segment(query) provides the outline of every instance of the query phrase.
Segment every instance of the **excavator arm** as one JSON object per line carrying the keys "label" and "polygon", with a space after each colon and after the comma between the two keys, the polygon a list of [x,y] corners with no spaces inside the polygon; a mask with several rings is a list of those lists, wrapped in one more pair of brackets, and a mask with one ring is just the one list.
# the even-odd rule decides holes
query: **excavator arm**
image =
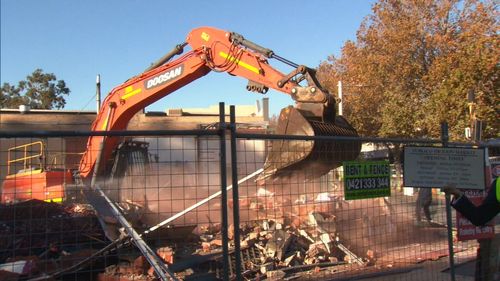
{"label": "excavator arm", "polygon": [[[203,27],[192,30],[188,35],[185,43],[177,46],[173,51],[139,75],[114,88],[104,101],[100,111],[90,130],[95,131],[108,131],[125,130],[129,121],[138,111],[212,71],[225,72],[233,76],[238,76],[250,80],[246,89],[265,94],[269,88],[282,92],[291,96],[297,103],[297,108],[286,109],[287,113],[281,113],[286,115],[297,113],[307,119],[327,124],[335,125],[335,101],[325,90],[321,88],[314,75],[314,70],[293,63],[276,55],[272,51],[247,40],[239,34],[208,27]],[[100,173],[102,169],[100,162],[109,159],[120,138],[114,137],[92,136],[88,140],[86,151],[80,162],[80,177],[84,180],[95,179]],[[294,70],[288,74],[284,74],[274,68],[269,64],[268,59],[276,59],[292,66]],[[290,166],[265,162],[271,175],[278,170]],[[356,135],[356,131],[346,124],[343,135]],[[180,55],[187,44],[192,49],[174,60],[168,61],[175,55]],[[290,125],[284,125],[283,134],[300,134],[304,132],[292,132],[287,129]],[[282,151],[276,147],[284,145],[276,143],[275,156]],[[304,80],[308,81],[308,86],[300,86],[299,83]],[[290,164],[295,164],[296,157],[292,157]]]}

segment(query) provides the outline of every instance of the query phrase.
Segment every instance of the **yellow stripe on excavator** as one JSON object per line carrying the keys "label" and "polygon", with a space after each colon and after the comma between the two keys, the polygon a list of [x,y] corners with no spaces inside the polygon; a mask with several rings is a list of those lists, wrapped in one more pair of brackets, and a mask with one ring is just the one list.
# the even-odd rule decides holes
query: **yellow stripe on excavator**
{"label": "yellow stripe on excavator", "polygon": [[7,175],[6,178],[7,179],[13,178],[26,176],[29,175],[41,174],[44,171],[41,169],[33,169],[35,170],[25,171],[27,172],[22,172],[14,174]]}
{"label": "yellow stripe on excavator", "polygon": [[123,100],[125,100],[135,95],[140,93],[143,90],[140,88],[134,90],[132,86],[127,86],[125,90],[125,95],[124,95],[120,98]]}
{"label": "yellow stripe on excavator", "polygon": [[237,59],[234,57],[226,53],[221,51],[219,54],[220,56],[231,61],[231,62],[235,61],[237,65],[241,66],[255,73],[260,74],[260,70],[256,67],[255,67]]}
{"label": "yellow stripe on excavator", "polygon": [[107,129],[108,117],[106,117],[106,118],[101,129],[102,131],[103,129],[103,131]]}
{"label": "yellow stripe on excavator", "polygon": [[201,37],[204,41],[208,42],[210,38],[210,35],[205,32],[202,32]]}
{"label": "yellow stripe on excavator", "polygon": [[63,199],[64,198],[53,198],[51,199],[46,199],[43,201],[47,202],[62,203]]}

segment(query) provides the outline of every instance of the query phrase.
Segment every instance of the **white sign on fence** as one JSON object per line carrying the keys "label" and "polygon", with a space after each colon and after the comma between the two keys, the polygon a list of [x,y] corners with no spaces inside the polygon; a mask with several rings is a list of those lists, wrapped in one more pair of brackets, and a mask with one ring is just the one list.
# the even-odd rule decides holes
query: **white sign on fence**
{"label": "white sign on fence", "polygon": [[454,184],[457,188],[485,190],[485,149],[459,148],[416,147],[404,147],[404,185],[414,187],[441,188],[448,184]]}

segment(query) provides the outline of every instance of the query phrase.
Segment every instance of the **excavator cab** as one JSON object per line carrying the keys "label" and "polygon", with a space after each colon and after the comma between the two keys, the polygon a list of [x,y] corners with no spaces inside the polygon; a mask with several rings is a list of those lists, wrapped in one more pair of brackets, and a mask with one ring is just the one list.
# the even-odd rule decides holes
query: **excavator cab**
{"label": "excavator cab", "polygon": [[32,199],[43,200],[49,202],[62,202],[67,195],[65,189],[65,184],[73,182],[71,171],[63,168],[57,157],[61,158],[65,155],[47,155],[46,143],[42,141],[33,142],[9,148],[7,154],[7,174],[1,186],[1,204],[9,204]]}

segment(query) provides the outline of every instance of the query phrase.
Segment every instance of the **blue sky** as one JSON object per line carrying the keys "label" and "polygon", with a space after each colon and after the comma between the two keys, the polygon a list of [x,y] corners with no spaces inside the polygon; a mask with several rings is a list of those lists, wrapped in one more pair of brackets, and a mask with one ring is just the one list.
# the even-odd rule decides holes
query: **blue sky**
{"label": "blue sky", "polygon": [[[370,13],[373,0],[353,0],[221,1],[190,1],[88,0],[84,1],[56,0],[1,0],[1,64],[0,81],[16,84],[37,68],[53,73],[60,79],[64,79],[71,90],[65,109],[72,110],[95,110],[95,76],[100,73],[103,94],[107,94],[111,89],[143,71],[148,66],[183,41],[191,29],[201,26],[211,26],[240,33],[246,38],[273,50],[277,54],[299,64],[316,67],[331,54],[338,55],[344,42],[354,38],[363,18]],[[263,96],[245,91],[246,80],[223,73],[211,73],[148,107],[148,110],[162,111],[168,108],[193,107],[205,107],[222,101],[228,104],[252,104]],[[271,114],[278,114],[280,109],[294,102],[286,95],[270,90],[266,95],[270,98]],[[276,61],[270,60],[271,65],[284,72],[292,70]]]}

